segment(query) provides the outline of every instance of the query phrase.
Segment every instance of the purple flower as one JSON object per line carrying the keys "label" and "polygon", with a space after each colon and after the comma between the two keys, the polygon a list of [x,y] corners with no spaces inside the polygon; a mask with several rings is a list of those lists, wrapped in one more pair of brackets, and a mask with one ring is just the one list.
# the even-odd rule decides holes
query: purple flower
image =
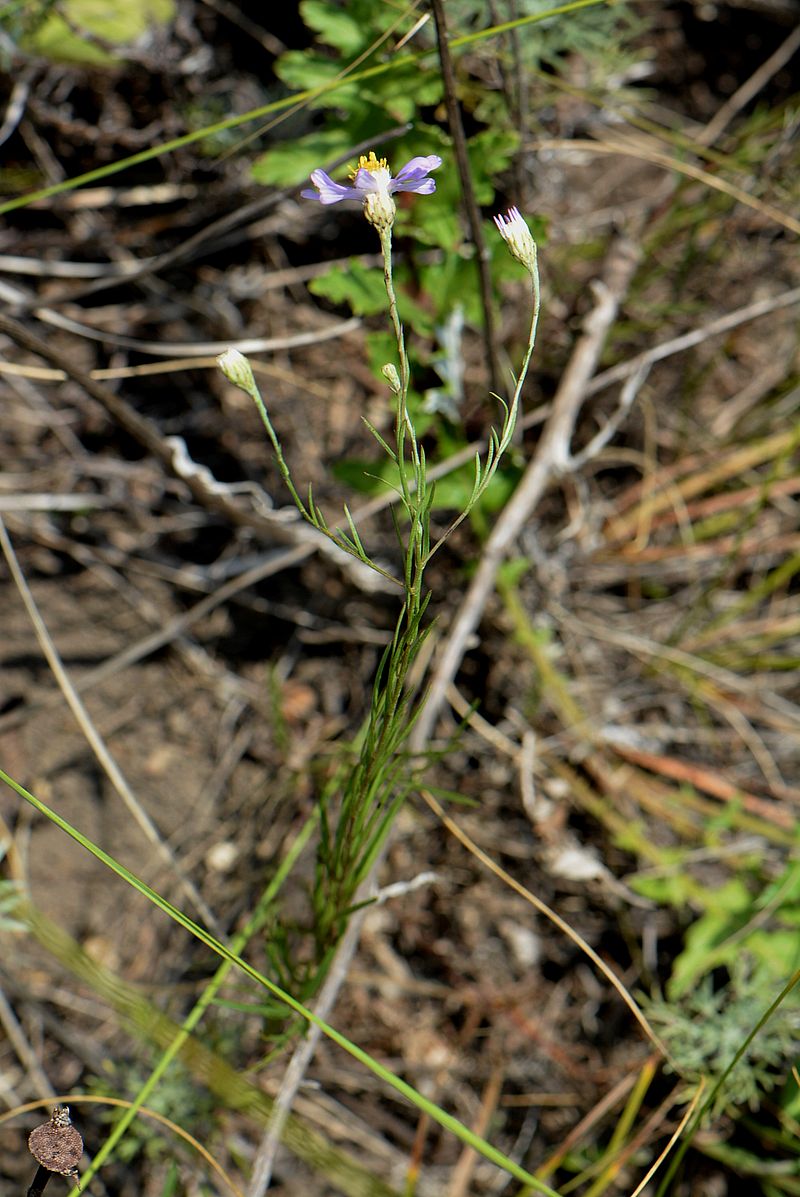
{"label": "purple flower", "polygon": [[397,192],[410,192],[420,194],[430,194],[436,190],[435,180],[430,177],[430,172],[442,165],[442,159],[437,155],[411,158],[393,178],[385,159],[377,159],[373,151],[367,156],[361,156],[357,168],[352,174],[352,184],[348,186],[334,182],[322,169],[313,170],[310,177],[314,189],[304,189],[300,194],[305,198],[317,200],[326,205],[349,199],[362,200],[367,218],[378,227],[390,227],[393,221],[395,210],[391,195]]}

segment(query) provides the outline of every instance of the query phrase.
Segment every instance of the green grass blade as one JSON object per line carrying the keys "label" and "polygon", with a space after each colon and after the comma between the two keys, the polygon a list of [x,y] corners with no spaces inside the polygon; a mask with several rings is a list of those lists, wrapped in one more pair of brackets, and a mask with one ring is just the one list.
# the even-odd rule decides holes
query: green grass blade
{"label": "green grass blade", "polygon": [[0,769],[0,779],[108,868],[163,912],[216,953],[233,964],[306,1020],[318,1027],[323,1034],[431,1118],[485,1158],[533,1189],[550,1197],[561,1197],[555,1192],[440,1107],[417,1092],[413,1087],[377,1062],[363,1049],[351,1041],[250,965],[206,930],[194,922],[46,805]]}

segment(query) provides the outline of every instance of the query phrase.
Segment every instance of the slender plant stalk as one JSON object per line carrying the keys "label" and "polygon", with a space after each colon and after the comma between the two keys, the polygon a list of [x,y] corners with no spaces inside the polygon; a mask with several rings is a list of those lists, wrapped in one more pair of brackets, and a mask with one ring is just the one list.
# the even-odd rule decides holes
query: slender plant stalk
{"label": "slender plant stalk", "polygon": [[401,754],[415,714],[406,690],[408,675],[425,635],[421,622],[424,611],[423,574],[429,551],[429,526],[430,496],[425,474],[425,464],[408,411],[410,370],[393,278],[391,225],[379,229],[389,315],[397,346],[399,368],[395,390],[395,447],[389,451],[397,466],[401,499],[408,521],[402,576],[404,596],[391,644],[381,661],[373,691],[371,707],[352,769],[342,780],[342,794],[334,827],[330,823],[333,801],[323,802],[323,831],[314,900],[317,957],[323,969],[345,928],[355,895],[379,852],[395,816],[411,785]]}
{"label": "slender plant stalk", "polygon": [[457,94],[456,78],[448,37],[444,0],[430,0],[437,36],[437,45],[442,75],[449,130],[451,135],[469,228],[476,251],[480,296],[483,313],[483,328],[484,344],[491,392],[500,394],[500,375],[495,331],[490,256],[484,235],[482,219],[475,193],[465,134]]}

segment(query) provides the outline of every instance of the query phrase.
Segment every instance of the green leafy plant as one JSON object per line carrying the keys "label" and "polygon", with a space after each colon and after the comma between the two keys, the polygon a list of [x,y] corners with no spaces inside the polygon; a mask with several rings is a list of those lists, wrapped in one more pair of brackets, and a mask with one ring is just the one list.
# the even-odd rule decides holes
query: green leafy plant
{"label": "green leafy plant", "polygon": [[645,1004],[647,1013],[668,1046],[677,1071],[695,1086],[702,1078],[718,1087],[710,1113],[719,1114],[723,1109],[741,1107],[758,1108],[766,1094],[783,1081],[795,1057],[800,1023],[800,1001],[795,990],[751,1040],[746,1050],[734,1064],[735,1057],[763,1014],[766,994],[775,985],[771,977],[749,957],[740,955],[732,965],[728,983],[719,986],[711,975],[705,976],[693,990],[677,1000],[656,1000]]}
{"label": "green leafy plant", "polygon": [[[195,1136],[206,1137],[210,1126],[213,1122],[214,1102],[212,1095],[206,1090],[198,1087],[180,1061],[175,1061],[151,1096],[148,1105],[149,1109],[163,1115],[179,1126],[190,1127]],[[118,1157],[122,1162],[130,1162],[141,1150],[151,1159],[169,1160],[174,1152],[174,1143],[164,1137],[162,1128],[151,1120],[142,1118],[132,1121],[130,1132],[119,1144]],[[103,1075],[95,1077],[88,1090],[95,1096],[110,1097],[136,1090],[145,1083],[146,1069],[136,1061],[108,1061]],[[111,1128],[120,1117],[117,1109],[109,1107],[101,1112],[99,1120]]]}
{"label": "green leafy plant", "polygon": [[26,51],[60,62],[90,64],[95,67],[112,65],[124,56],[124,47],[134,42],[144,34],[153,23],[164,24],[172,19],[175,7],[172,0],[146,0],[138,4],[119,4],[111,0],[65,0],[57,4],[49,0],[38,0],[34,4],[10,5],[0,20],[8,27]]}
{"label": "green leafy plant", "polygon": [[[800,965],[800,863],[790,859],[781,873],[765,884],[760,880],[763,853],[757,846],[741,857],[737,874],[714,887],[705,887],[692,880],[680,864],[684,853],[678,852],[665,875],[634,879],[635,887],[652,898],[683,908],[688,900],[701,911],[686,930],[682,949],[675,959],[667,989],[669,999],[680,1001],[712,970],[721,968],[733,970],[744,951],[774,985]],[[709,843],[714,843],[724,826],[716,828],[708,821],[705,829]],[[736,816],[732,809],[727,812],[728,819]]]}

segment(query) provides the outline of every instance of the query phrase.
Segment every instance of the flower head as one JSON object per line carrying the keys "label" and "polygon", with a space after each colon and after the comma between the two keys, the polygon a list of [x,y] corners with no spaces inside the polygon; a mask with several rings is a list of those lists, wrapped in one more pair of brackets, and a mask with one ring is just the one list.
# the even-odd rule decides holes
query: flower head
{"label": "flower head", "polygon": [[392,176],[386,160],[377,158],[372,151],[368,156],[361,156],[357,167],[351,174],[352,182],[350,186],[336,183],[321,168],[312,172],[310,178],[314,188],[301,191],[303,198],[313,199],[327,205],[347,199],[357,199],[362,201],[367,219],[378,229],[392,227],[396,210],[391,195],[397,192],[411,192],[419,194],[431,194],[437,187],[429,173],[441,165],[442,159],[436,155],[413,158],[403,166],[396,176]]}
{"label": "flower head", "polygon": [[236,386],[252,396],[257,389],[251,365],[246,357],[238,349],[230,348],[217,357],[217,365],[228,380]]}
{"label": "flower head", "polygon": [[512,256],[524,266],[532,275],[536,268],[537,249],[536,244],[526,222],[516,207],[511,207],[505,217],[501,214],[494,217],[495,223],[501,235],[506,242]]}

